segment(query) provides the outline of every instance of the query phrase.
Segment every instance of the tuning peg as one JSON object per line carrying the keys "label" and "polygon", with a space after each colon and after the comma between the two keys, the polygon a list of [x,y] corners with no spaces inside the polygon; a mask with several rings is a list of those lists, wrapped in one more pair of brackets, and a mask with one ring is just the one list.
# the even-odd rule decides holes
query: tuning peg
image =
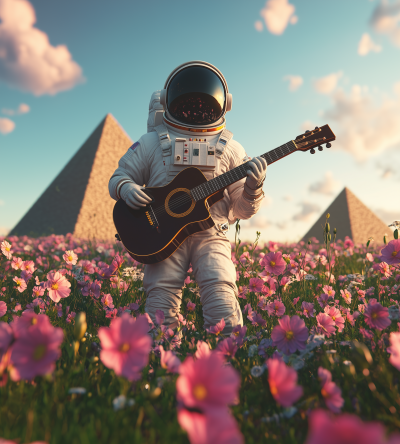
{"label": "tuning peg", "polygon": [[326,148],[330,148],[331,147],[331,143],[328,142],[326,145]]}
{"label": "tuning peg", "polygon": [[318,150],[321,151],[323,150],[323,147],[322,146],[318,146]]}
{"label": "tuning peg", "polygon": [[319,129],[317,125],[315,128],[315,130]]}
{"label": "tuning peg", "polygon": [[311,154],[315,154],[315,151],[313,147],[310,151]]}
{"label": "tuning peg", "polygon": [[306,134],[311,132],[309,131],[311,130],[306,130],[305,132]]}

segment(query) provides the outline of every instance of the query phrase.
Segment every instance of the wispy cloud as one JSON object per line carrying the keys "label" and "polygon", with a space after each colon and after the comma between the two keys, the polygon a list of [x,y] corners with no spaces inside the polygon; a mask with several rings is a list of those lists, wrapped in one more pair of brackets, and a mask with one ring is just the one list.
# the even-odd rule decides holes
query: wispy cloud
{"label": "wispy cloud", "polygon": [[19,106],[16,110],[3,108],[1,111],[3,114],[10,115],[17,115],[29,113],[30,109],[29,105],[23,103],[19,105]]}
{"label": "wispy cloud", "polygon": [[314,183],[309,186],[309,191],[316,193],[330,196],[334,195],[340,186],[340,182],[339,182],[333,177],[333,173],[331,171],[327,171],[324,178],[320,181]]}
{"label": "wispy cloud", "polygon": [[377,32],[388,36],[389,38],[395,46],[400,47],[400,0],[398,0],[389,3],[387,0],[381,0],[373,12],[370,22],[373,29]]}
{"label": "wispy cloud", "polygon": [[294,24],[298,22],[298,18],[295,14],[295,5],[290,4],[288,0],[267,0],[264,8],[260,11],[260,15],[263,17],[266,27],[270,33],[277,35],[282,35],[289,23]]}
{"label": "wispy cloud", "polygon": [[339,72],[333,73],[321,78],[317,79],[313,81],[313,85],[315,89],[318,93],[325,94],[329,94],[333,92],[336,88],[339,80],[342,76],[343,74],[340,70]]}
{"label": "wispy cloud", "polygon": [[358,46],[358,54],[362,56],[366,55],[370,52],[380,52],[382,49],[382,47],[374,42],[368,33],[364,33],[362,36]]}
{"label": "wispy cloud", "polygon": [[35,11],[31,3],[26,0],[0,0],[0,79],[10,86],[38,95],[49,94],[54,94],[73,87],[84,80],[81,67],[73,59],[66,45],[52,46],[46,33],[34,27],[36,20]]}
{"label": "wispy cloud", "polygon": [[300,212],[296,213],[293,217],[292,219],[295,221],[309,221],[314,215],[320,211],[320,207],[316,204],[304,201],[303,202],[299,202],[300,208],[301,206]]}
{"label": "wispy cloud", "polygon": [[15,123],[11,120],[7,118],[0,118],[0,133],[5,134],[11,133],[15,128]]}
{"label": "wispy cloud", "polygon": [[288,81],[289,83],[289,90],[292,91],[296,91],[303,83],[303,79],[301,76],[295,75],[288,75],[283,78],[284,81]]}

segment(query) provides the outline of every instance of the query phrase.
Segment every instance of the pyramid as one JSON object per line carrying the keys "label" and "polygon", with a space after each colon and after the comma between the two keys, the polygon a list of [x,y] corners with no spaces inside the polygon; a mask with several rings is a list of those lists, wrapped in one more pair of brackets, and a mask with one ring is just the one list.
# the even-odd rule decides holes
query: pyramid
{"label": "pyramid", "polygon": [[133,143],[112,115],[108,114],[93,132],[68,163],[13,229],[11,235],[23,235],[38,236],[52,234],[65,234],[70,233],[82,238],[105,240],[114,239],[115,229],[112,216],[112,212],[115,201],[109,196],[108,187],[108,182],[118,165],[118,161]]}
{"label": "pyramid", "polygon": [[369,237],[373,237],[377,245],[383,244],[383,235],[392,233],[389,227],[352,193],[346,186],[306,234],[302,240],[307,241],[312,237],[316,237],[319,242],[323,242],[323,229],[326,219],[326,213],[330,214],[329,222],[332,234],[335,227],[337,230],[336,240],[344,240],[345,236],[349,236],[355,244],[367,242]]}

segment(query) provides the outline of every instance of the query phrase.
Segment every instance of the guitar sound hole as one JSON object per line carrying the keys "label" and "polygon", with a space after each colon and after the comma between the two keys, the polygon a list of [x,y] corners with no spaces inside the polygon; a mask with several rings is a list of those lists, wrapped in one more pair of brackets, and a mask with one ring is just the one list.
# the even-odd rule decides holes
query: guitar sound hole
{"label": "guitar sound hole", "polygon": [[170,199],[168,205],[170,211],[176,214],[181,214],[189,210],[190,206],[191,208],[192,201],[190,197],[187,193],[181,191],[177,191]]}

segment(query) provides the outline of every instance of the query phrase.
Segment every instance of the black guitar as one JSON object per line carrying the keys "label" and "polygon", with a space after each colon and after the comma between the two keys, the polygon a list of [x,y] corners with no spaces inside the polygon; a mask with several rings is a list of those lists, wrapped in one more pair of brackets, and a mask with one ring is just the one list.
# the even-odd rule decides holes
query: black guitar
{"label": "black guitar", "polygon": [[[153,199],[151,203],[138,210],[133,210],[121,198],[114,206],[113,217],[117,232],[116,236],[123,244],[131,256],[139,262],[146,264],[154,264],[168,258],[191,234],[211,228],[215,225],[208,209],[223,197],[223,192],[226,187],[247,176],[247,168],[245,163],[223,174],[208,181],[199,168],[189,167],[181,171],[173,180],[163,187],[146,187],[145,192]],[[330,149],[331,143],[336,137],[327,124],[308,131],[283,145],[262,155],[269,165],[297,151],[309,151],[315,154],[315,147],[322,151],[321,143],[326,143],[326,147]]]}

